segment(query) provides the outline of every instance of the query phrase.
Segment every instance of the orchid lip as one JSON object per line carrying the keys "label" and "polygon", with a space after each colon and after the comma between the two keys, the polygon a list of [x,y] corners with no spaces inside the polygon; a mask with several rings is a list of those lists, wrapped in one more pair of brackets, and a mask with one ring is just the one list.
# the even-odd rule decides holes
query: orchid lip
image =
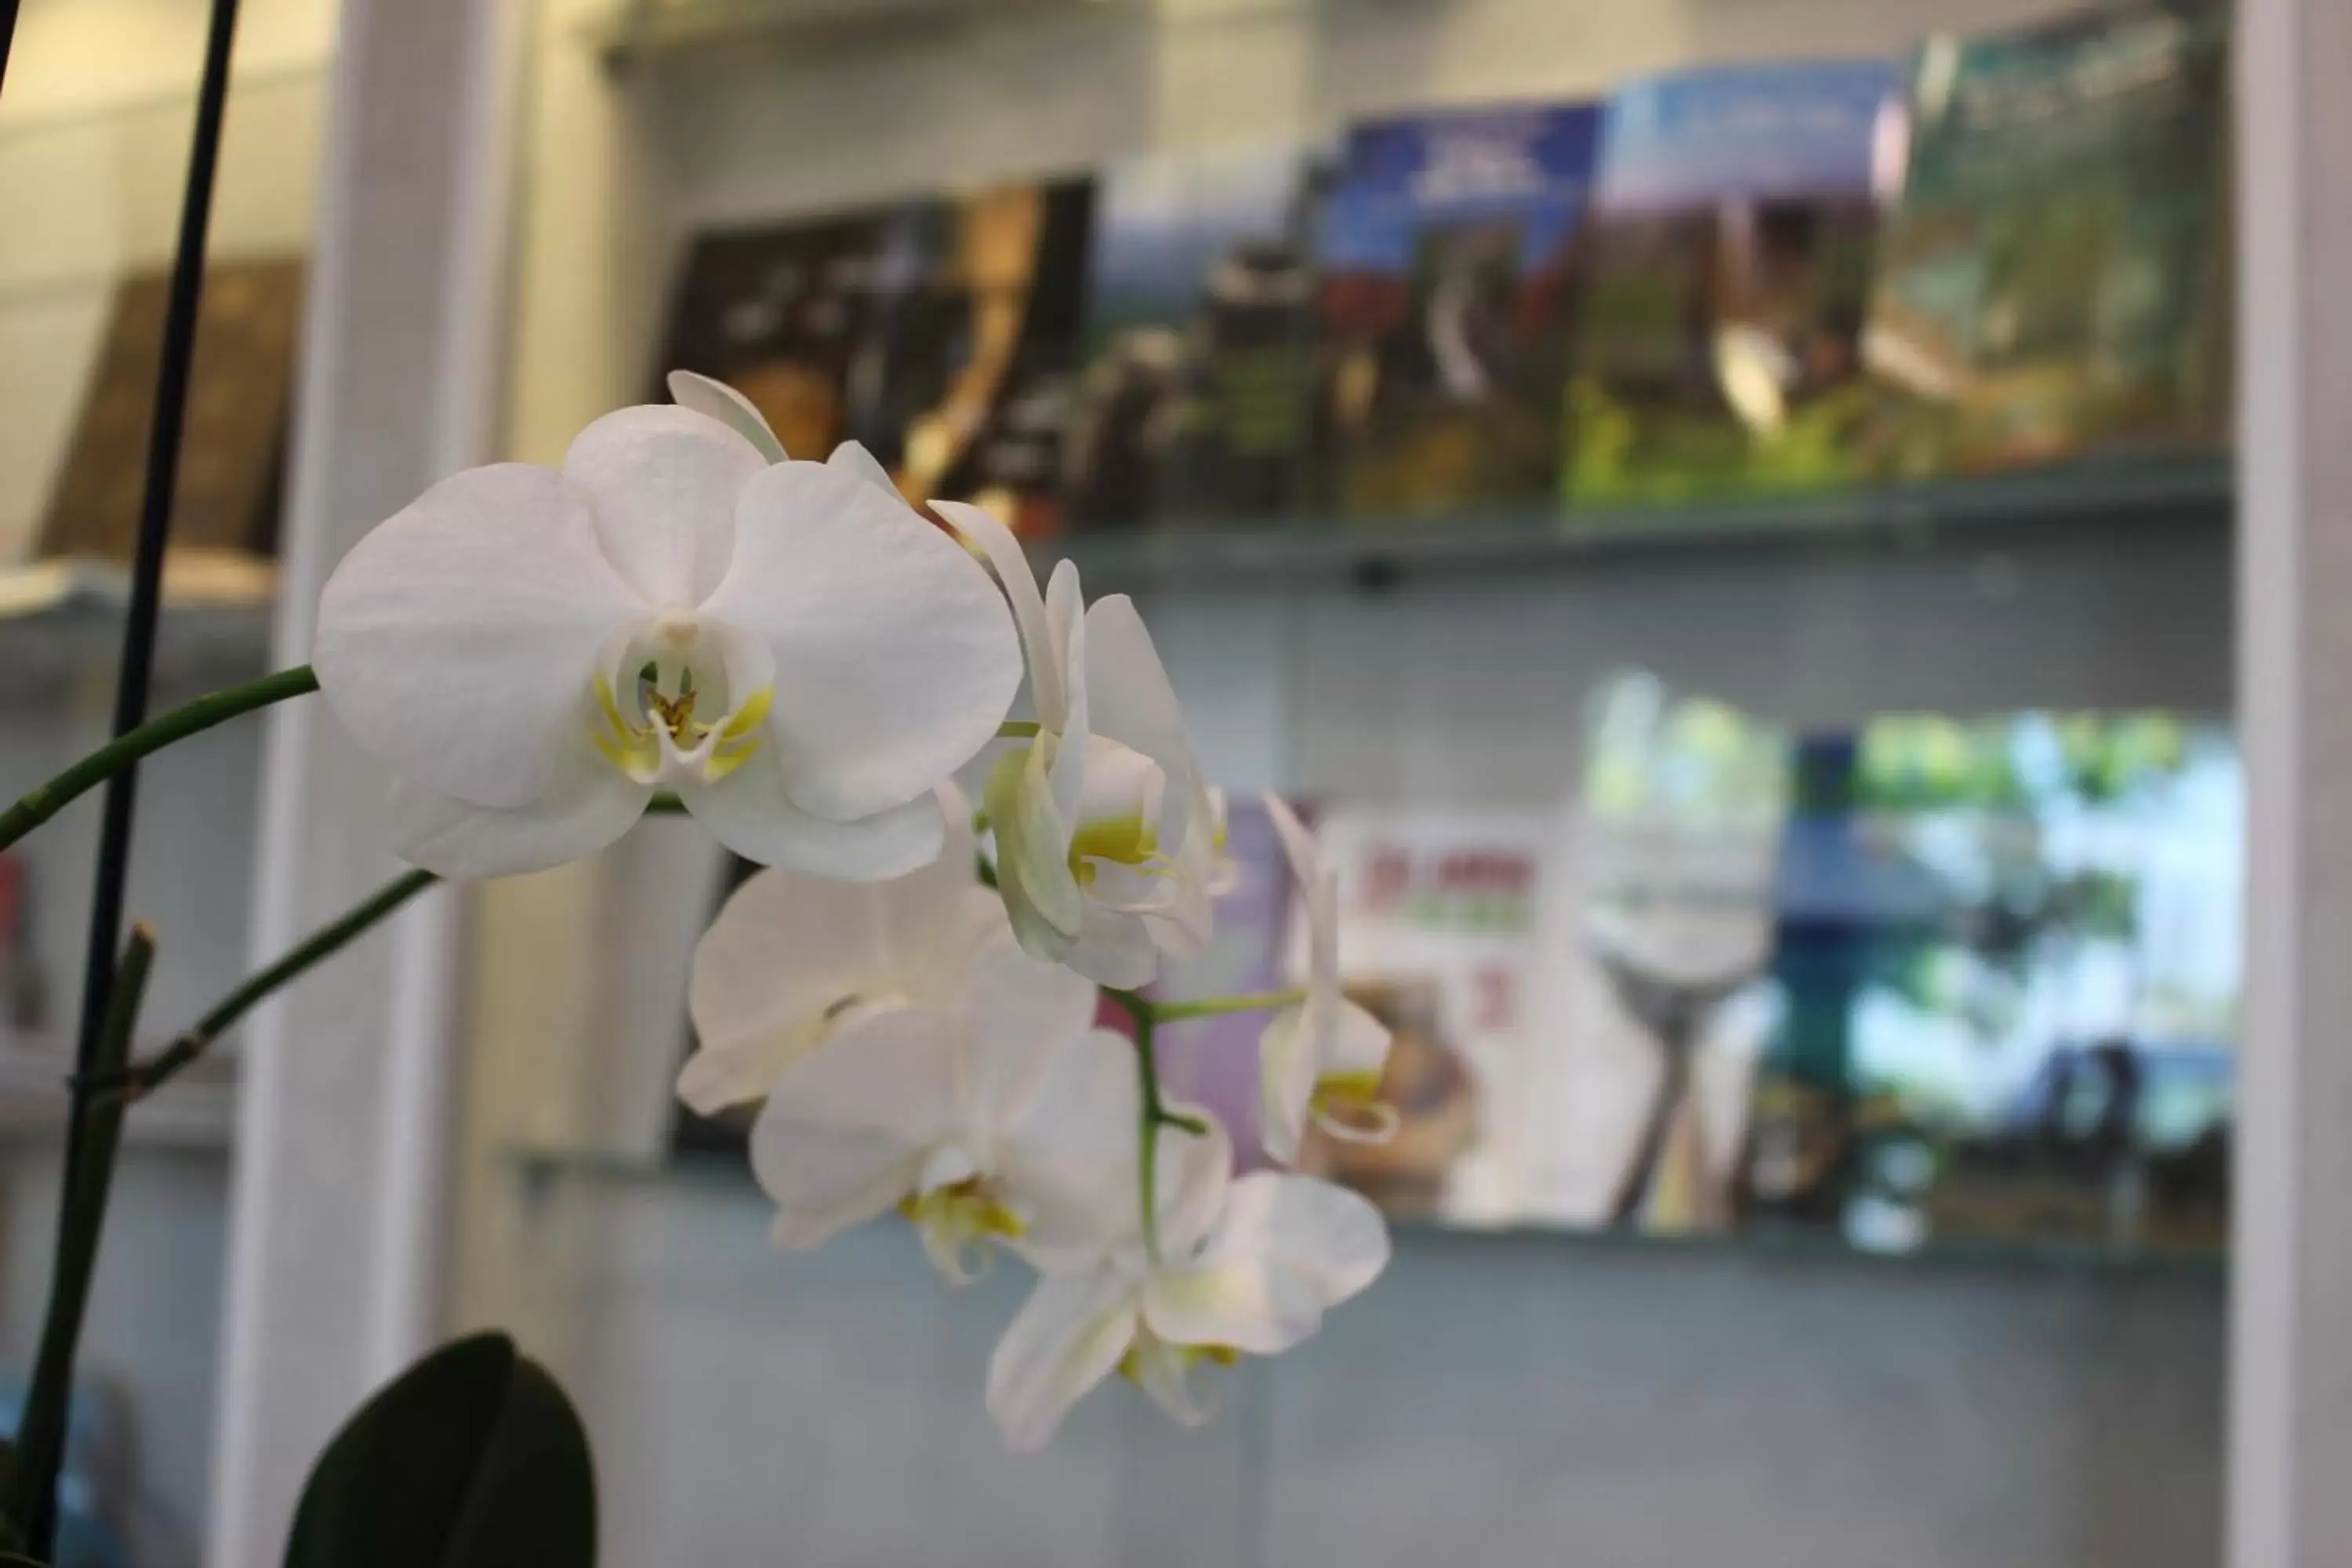
{"label": "orchid lip", "polygon": [[994,1182],[977,1174],[908,1195],[898,1205],[902,1215],[916,1226],[926,1251],[943,1276],[954,1284],[970,1283],[986,1270],[995,1242],[1017,1242],[1028,1234],[1027,1224]]}
{"label": "orchid lip", "polygon": [[735,701],[726,627],[707,625],[693,612],[670,605],[609,642],[591,683],[595,704],[588,731],[598,751],[635,783],[655,786],[708,785],[724,779],[757,752],[775,691],[771,679]]}
{"label": "orchid lip", "polygon": [[1130,1382],[1139,1382],[1144,1357],[1154,1346],[1161,1346],[1173,1352],[1180,1363],[1188,1369],[1203,1362],[1221,1366],[1234,1366],[1242,1360],[1243,1352],[1234,1347],[1220,1344],[1171,1344],[1159,1340],[1147,1327],[1139,1331],[1138,1340],[1122,1356],[1116,1370]]}

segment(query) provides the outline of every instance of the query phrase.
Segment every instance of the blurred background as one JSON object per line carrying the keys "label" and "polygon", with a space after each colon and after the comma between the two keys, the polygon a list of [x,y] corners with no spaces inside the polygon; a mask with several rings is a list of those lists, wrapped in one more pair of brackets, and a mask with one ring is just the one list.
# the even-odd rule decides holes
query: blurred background
{"label": "blurred background", "polygon": [[[2219,1560],[2247,808],[2233,714],[2234,24],[2221,5],[2016,0],[246,0],[215,216],[158,684],[165,702],[304,657],[308,598],[349,541],[440,471],[495,457],[555,463],[578,427],[684,366],[740,386],[797,456],[864,441],[913,500],[970,498],[1145,611],[1233,819],[1240,877],[1210,954],[1165,979],[1174,996],[1279,985],[1299,956],[1283,862],[1255,795],[1279,790],[1316,821],[1340,871],[1348,984],[1396,1028],[1397,1140],[1308,1154],[1391,1212],[1396,1266],[1304,1351],[1225,1373],[1216,1421],[1189,1435],[1114,1384],[1034,1458],[1002,1453],[979,1395],[1017,1279],[946,1294],[898,1226],[779,1256],[733,1127],[675,1106],[691,941],[740,872],[685,822],[650,822],[599,860],[446,899],[134,1118],[91,1325],[76,1453],[77,1564],[271,1562],[301,1459],[409,1342],[504,1324],[575,1392],[597,1447],[611,1563],[1200,1565],[1523,1563],[2186,1568]],[[28,788],[101,735],[205,8],[199,0],[25,0],[0,117],[0,795]],[[380,880],[372,776],[321,717],[215,731],[148,768],[131,905],[163,932],[151,1020],[176,1030],[268,952]],[[0,1368],[26,1363],[46,1286],[59,1091],[96,808],[0,858]],[[1173,1071],[1249,1136],[1255,1020],[1185,1025]]]}

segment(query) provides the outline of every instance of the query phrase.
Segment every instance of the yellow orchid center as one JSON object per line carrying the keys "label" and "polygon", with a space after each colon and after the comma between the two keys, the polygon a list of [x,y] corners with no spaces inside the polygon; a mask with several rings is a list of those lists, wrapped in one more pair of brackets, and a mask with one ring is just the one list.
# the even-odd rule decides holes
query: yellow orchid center
{"label": "yellow orchid center", "polygon": [[624,649],[621,667],[637,672],[626,691],[616,691],[613,680],[600,669],[591,679],[595,710],[588,726],[591,740],[608,761],[639,784],[685,780],[713,784],[731,773],[756,752],[775,692],[770,681],[729,707],[724,665],[690,620],[667,615]]}
{"label": "yellow orchid center", "polygon": [[898,1212],[927,1233],[955,1247],[983,1239],[1019,1239],[1028,1227],[984,1178],[973,1176],[901,1199]]}
{"label": "yellow orchid center", "polygon": [[1091,885],[1097,873],[1091,861],[1098,860],[1140,868],[1151,863],[1157,854],[1156,827],[1139,812],[1081,822],[1072,837],[1068,864],[1080,887]]}
{"label": "yellow orchid center", "polygon": [[1318,1080],[1316,1091],[1318,1101],[1334,1104],[1364,1103],[1377,1100],[1382,1077],[1381,1070],[1369,1070],[1335,1072],[1324,1075]]}
{"label": "yellow orchid center", "polygon": [[1167,781],[1160,766],[1140,752],[1096,734],[1086,742],[1084,782],[1068,851],[1068,869],[1080,888],[1098,889],[1109,868],[1119,868],[1113,880],[1129,883],[1133,897],[1131,872],[1149,878],[1161,878],[1173,872],[1173,860],[1163,851],[1160,838]]}
{"label": "yellow orchid center", "polygon": [[1382,1073],[1377,1070],[1331,1072],[1318,1079],[1308,1106],[1317,1122],[1334,1136],[1349,1142],[1381,1142],[1394,1135],[1399,1121],[1396,1109],[1380,1099]]}
{"label": "yellow orchid center", "polygon": [[[1216,1365],[1228,1367],[1237,1364],[1243,1353],[1237,1349],[1226,1344],[1167,1346],[1181,1365],[1188,1368],[1204,1362]],[[1131,1382],[1139,1384],[1142,1377],[1143,1346],[1139,1343],[1129,1348],[1123,1355],[1117,1369],[1120,1375]]]}

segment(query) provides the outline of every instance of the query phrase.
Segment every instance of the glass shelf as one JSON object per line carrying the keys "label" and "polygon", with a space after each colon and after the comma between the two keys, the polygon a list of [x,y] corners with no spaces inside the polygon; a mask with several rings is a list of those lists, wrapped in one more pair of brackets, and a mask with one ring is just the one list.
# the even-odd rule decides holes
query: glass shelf
{"label": "glass shelf", "polygon": [[1150,0],[632,0],[593,31],[608,64],[619,67],[676,50],[732,42],[753,37],[791,44],[796,53],[918,38],[933,47],[941,30],[1055,19],[1104,20],[1150,16]]}
{"label": "glass shelf", "polygon": [[[1815,1264],[1849,1261],[1859,1267],[1909,1268],[1924,1264],[1955,1269],[2178,1275],[2222,1279],[2228,1272],[2228,1255],[2220,1249],[2185,1247],[2109,1247],[2078,1241],[2021,1239],[1939,1239],[1906,1252],[1860,1248],[1826,1234],[1775,1229],[1675,1236],[1524,1224],[1494,1226],[1444,1224],[1422,1217],[1390,1215],[1391,1229],[1417,1246],[1527,1244],[1571,1247],[1603,1256],[1629,1252],[1647,1256],[1741,1257]],[[503,1151],[509,1168],[537,1194],[572,1184],[658,1189],[710,1194],[724,1199],[764,1203],[740,1156],[702,1151],[651,1160],[609,1151],[517,1145]]]}
{"label": "glass shelf", "polygon": [[2231,464],[2217,458],[2072,467],[1938,483],[1860,488],[1804,495],[1594,510],[1539,511],[1381,521],[1293,521],[1254,527],[1156,525],[1128,531],[1076,531],[1036,542],[1032,552],[1043,561],[1066,556],[1077,563],[1091,592],[1331,581],[1380,588],[1412,576],[1469,576],[1573,569],[1605,561],[1671,563],[1720,556],[1726,551],[1794,552],[1826,547],[1928,548],[1946,543],[2019,549],[2158,527],[2204,531],[2225,549],[2235,500]]}
{"label": "glass shelf", "polygon": [[[64,558],[0,571],[0,660],[20,674],[57,679],[88,669],[110,667],[119,654],[122,617],[131,597],[128,568],[110,562]],[[225,681],[262,672],[268,661],[278,577],[274,562],[208,555],[174,560],[166,569],[165,605],[157,654],[158,679],[167,684]]]}
{"label": "glass shelf", "polygon": [[1063,25],[1086,27],[1113,26],[1165,28],[1233,25],[1272,16],[1369,9],[1368,0],[626,0],[590,26],[589,35],[609,66],[621,67],[677,52],[755,39],[789,47],[795,58],[880,47],[936,52],[944,38],[968,42],[977,32]]}
{"label": "glass shelf", "polygon": [[[131,1108],[124,1121],[124,1139],[130,1147],[199,1152],[226,1152],[233,1142],[238,1100],[238,1077],[234,1058],[225,1053],[216,1059],[201,1064]],[[63,1138],[68,1098],[65,1079],[71,1067],[71,1042],[53,1036],[25,1037],[0,1032],[0,1140],[25,1142]],[[165,1042],[154,1039],[140,1046],[142,1057],[162,1050]]]}

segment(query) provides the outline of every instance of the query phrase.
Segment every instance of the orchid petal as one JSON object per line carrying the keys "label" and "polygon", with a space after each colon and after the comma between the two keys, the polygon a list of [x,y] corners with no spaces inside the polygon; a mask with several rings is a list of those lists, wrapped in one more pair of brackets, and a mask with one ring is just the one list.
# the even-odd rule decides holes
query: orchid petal
{"label": "orchid petal", "polygon": [[1083,677],[1094,717],[1093,732],[1127,745],[1158,763],[1169,781],[1168,804],[1161,823],[1161,847],[1174,855],[1185,842],[1190,816],[1203,809],[1197,795],[1202,787],[1198,765],[1181,708],[1159,655],[1129,597],[1120,594],[1098,600],[1086,611]]}
{"label": "orchid petal", "polygon": [[724,424],[749,441],[772,463],[788,460],[786,451],[760,411],[748,398],[726,383],[688,371],[673,370],[667,375],[667,386],[676,404]]}
{"label": "orchid petal", "polygon": [[1223,813],[1213,792],[1204,785],[1197,785],[1189,816],[1193,824],[1211,824],[1205,831],[1197,826],[1188,832],[1175,857],[1174,874],[1169,879],[1172,896],[1152,917],[1153,934],[1164,952],[1181,959],[1196,956],[1205,949],[1214,931],[1214,899],[1234,889],[1238,872],[1220,846]]}
{"label": "orchid petal", "polygon": [[1131,1363],[1135,1383],[1160,1409],[1182,1428],[1194,1429],[1205,1424],[1213,1413],[1213,1402],[1196,1392],[1191,1374],[1194,1358],[1181,1349],[1147,1334],[1138,1339]]}
{"label": "orchid petal", "polygon": [[950,500],[933,500],[933,508],[987,561],[1003,590],[1016,626],[1037,720],[1048,731],[1060,731],[1065,726],[1067,702],[1065,670],[1045,617],[1045,606],[1025,552],[1005,524],[979,506]]}
{"label": "orchid petal", "polygon": [[1339,935],[1339,901],[1337,870],[1325,870],[1319,876],[1302,880],[1300,887],[1307,900],[1309,926],[1309,987],[1319,994],[1337,995],[1340,985],[1338,952]]}
{"label": "orchid petal", "polygon": [[[1242,886],[1242,868],[1230,852],[1228,835],[1228,805],[1223,790],[1203,784],[1202,795],[1205,817],[1213,825],[1203,860],[1207,873],[1203,880],[1203,892],[1207,900],[1223,899]],[[1187,853],[1195,841],[1188,834]]]}
{"label": "orchid petal", "polygon": [[1082,685],[1086,670],[1085,658],[1076,640],[1087,612],[1078,568],[1074,561],[1065,558],[1056,562],[1048,576],[1045,597],[1045,624],[1051,640],[1054,664],[1073,689]]}
{"label": "orchid petal", "polygon": [[1047,773],[1048,737],[1001,755],[992,768],[982,795],[998,847],[996,871],[1010,918],[1024,946],[1037,956],[1057,962],[1085,923],[1086,912],[1079,889],[1067,863],[1069,830],[1055,807]]}
{"label": "orchid petal", "polygon": [[1158,1239],[1164,1255],[1176,1258],[1191,1251],[1210,1230],[1224,1200],[1232,1177],[1232,1147],[1229,1134],[1213,1114],[1199,1105],[1170,1105],[1170,1111],[1198,1120],[1207,1127],[1206,1134],[1196,1134],[1174,1126],[1162,1128],[1158,1145]]}
{"label": "orchid petal", "polygon": [[1386,1229],[1377,1209],[1360,1195],[1324,1181],[1259,1172],[1230,1184],[1215,1227],[1196,1259],[1156,1271],[1143,1292],[1142,1317],[1152,1333],[1179,1344],[1229,1346],[1255,1353],[1277,1354],[1314,1334],[1327,1308],[1360,1291],[1384,1268],[1391,1252]]}
{"label": "orchid petal", "polygon": [[751,1155],[754,1174],[779,1209],[773,1233],[779,1246],[813,1247],[912,1194],[930,1151],[954,1130],[953,1060],[956,1026],[952,1016],[926,1008],[881,1009],[853,1019],[786,1072],[772,1089],[752,1131]]}
{"label": "orchid petal", "polygon": [[394,777],[388,793],[387,816],[394,851],[408,862],[451,880],[498,877],[547,868],[598,852],[623,837],[642,815],[652,791],[608,767],[584,744],[552,788],[527,805],[502,810],[479,807]]}
{"label": "orchid petal", "polygon": [[1073,825],[1075,837],[1089,837],[1084,855],[1110,853],[1124,860],[1139,851],[1158,852],[1160,826],[1165,813],[1170,781],[1163,770],[1144,754],[1104,737],[1088,735],[1081,751],[1066,733],[1055,763],[1057,771],[1071,755],[1082,759],[1075,798],[1066,804],[1057,793],[1057,807]]}
{"label": "orchid petal", "polygon": [[752,861],[792,868],[826,877],[862,881],[898,877],[940,859],[946,838],[945,820],[938,798],[931,794],[853,822],[837,822],[802,811],[787,792],[771,748],[762,745],[718,783],[680,782],[678,791],[688,810],[727,847]]}
{"label": "orchid petal", "polygon": [[1203,1256],[1220,1259],[1258,1259],[1295,1276],[1312,1289],[1326,1308],[1338,1304],[1363,1290],[1385,1269],[1392,1253],[1387,1227],[1379,1209],[1359,1194],[1323,1180],[1287,1173],[1258,1172],[1234,1181]]}
{"label": "orchid petal", "polygon": [[[1078,672],[1083,669],[1085,621],[1076,589],[1075,567],[1066,575],[1058,566],[1052,582],[1057,592],[1047,599],[1047,627],[1055,646],[1057,665],[1066,671],[1064,712],[1057,731],[1048,783],[1060,821],[1076,829],[1084,797],[1086,779],[1092,758],[1091,711],[1087,689]],[[1066,840],[1059,850],[1066,858],[1068,847]],[[1067,584],[1066,595],[1058,591]]]}
{"label": "orchid petal", "polygon": [[857,999],[944,1005],[958,988],[971,953],[987,932],[1003,931],[1006,918],[995,896],[971,880],[969,829],[950,818],[948,849],[934,863],[890,881],[853,883],[778,869],[762,870],[736,890],[697,945],[688,1002],[699,1044],[679,1076],[678,1096],[702,1114],[764,1096],[781,1074],[822,1038],[839,1006]]}
{"label": "orchid petal", "polygon": [[1083,1268],[1102,1257],[1106,1237],[1097,1215],[1105,1193],[1126,1193],[1130,1211],[1139,1149],[1140,1099],[1131,1042],[1107,1030],[1087,1029],[1058,1053],[1019,1119],[1003,1132],[998,1163],[1003,1178],[1020,1196],[1028,1228],[1015,1247],[1041,1273],[1063,1273]]}
{"label": "orchid petal", "polygon": [[[1232,1148],[1230,1137],[1215,1116],[1203,1107],[1171,1103],[1165,1108],[1172,1113],[1199,1121],[1208,1131],[1199,1135],[1177,1126],[1162,1126],[1156,1134],[1155,1181],[1156,1239],[1164,1257],[1188,1256],[1211,1228],[1231,1177]],[[1131,1169],[1126,1179],[1104,1184],[1085,1201],[1086,1215],[1070,1215],[1071,1229],[1066,1237],[1074,1255],[1088,1250],[1098,1258],[1120,1258],[1139,1264],[1145,1251],[1137,1184]],[[1129,1072],[1134,1072],[1132,1047],[1126,1052]]]}
{"label": "orchid petal", "polygon": [[1021,679],[1019,646],[1002,598],[982,570],[950,539],[908,507],[847,472],[794,460],[763,469],[740,493],[733,560],[703,614],[765,637],[773,650],[779,673],[768,717],[786,793],[804,810],[830,820],[854,822],[921,796],[992,739]]}
{"label": "orchid petal", "polygon": [[904,500],[887,469],[862,443],[852,440],[839,443],[826,460],[826,467],[851,474],[885,492],[896,502]]}
{"label": "orchid petal", "polygon": [[1152,1335],[1176,1345],[1228,1347],[1255,1354],[1277,1354],[1309,1338],[1320,1325],[1325,1305],[1308,1281],[1260,1258],[1216,1257],[1157,1271],[1147,1284],[1142,1298],[1142,1317]]}
{"label": "orchid petal", "polygon": [[963,1088],[968,1111],[977,1125],[994,1133],[1023,1116],[1062,1057],[1089,1032],[1097,1007],[1096,985],[1068,969],[1028,956],[1008,934],[974,955],[962,1000],[971,1032]]}
{"label": "orchid petal", "polygon": [[1135,990],[1150,984],[1158,976],[1161,953],[1146,917],[1097,907],[1087,909],[1078,936],[1068,943],[1060,962],[1099,984],[1121,990]]}
{"label": "orchid petal", "polygon": [[1296,1165],[1318,1070],[1307,1032],[1307,1010],[1303,1005],[1284,1009],[1269,1021],[1260,1037],[1260,1138],[1267,1157],[1283,1165]]}
{"label": "orchid petal", "polygon": [[801,1250],[817,1247],[845,1230],[882,1215],[912,1192],[922,1152],[871,1130],[793,1122],[771,1109],[762,1110],[752,1129],[752,1163],[761,1185],[779,1205],[771,1225],[771,1240],[780,1248]]}
{"label": "orchid petal", "polygon": [[1322,1076],[1376,1079],[1385,1068],[1393,1040],[1391,1028],[1365,1007],[1342,996],[1334,996],[1325,1033],[1318,1072]]}
{"label": "orchid petal", "polygon": [[501,464],[461,473],[438,484],[361,539],[337,567],[321,594],[312,661],[327,702],[361,746],[427,791],[480,807],[520,808],[548,789],[584,733],[590,672],[598,649],[616,630],[646,610],[601,553],[588,501],[556,471],[525,465]]}
{"label": "orchid petal", "polygon": [[989,1371],[986,1405],[1011,1448],[1033,1452],[1048,1441],[1070,1408],[1117,1366],[1133,1342],[1137,1324],[1129,1282],[1108,1269],[1086,1276],[1042,1279],[993,1351]]}
{"label": "orchid petal", "polygon": [[1142,868],[1093,857],[1086,861],[1093,878],[1086,891],[1088,899],[1102,910],[1116,914],[1160,914],[1174,909],[1180,894],[1173,879],[1160,868]]}
{"label": "orchid petal", "polygon": [[690,408],[651,405],[619,409],[593,422],[575,437],[565,456],[563,475],[588,498],[601,547],[613,566],[656,608],[690,611],[706,600],[726,574],[734,548],[738,499],[751,479],[769,468],[759,448],[729,426]]}
{"label": "orchid petal", "polygon": [[1319,846],[1287,803],[1280,795],[1269,791],[1262,794],[1261,802],[1277,835],[1295,880],[1303,888],[1313,886],[1318,880],[1320,870]]}

